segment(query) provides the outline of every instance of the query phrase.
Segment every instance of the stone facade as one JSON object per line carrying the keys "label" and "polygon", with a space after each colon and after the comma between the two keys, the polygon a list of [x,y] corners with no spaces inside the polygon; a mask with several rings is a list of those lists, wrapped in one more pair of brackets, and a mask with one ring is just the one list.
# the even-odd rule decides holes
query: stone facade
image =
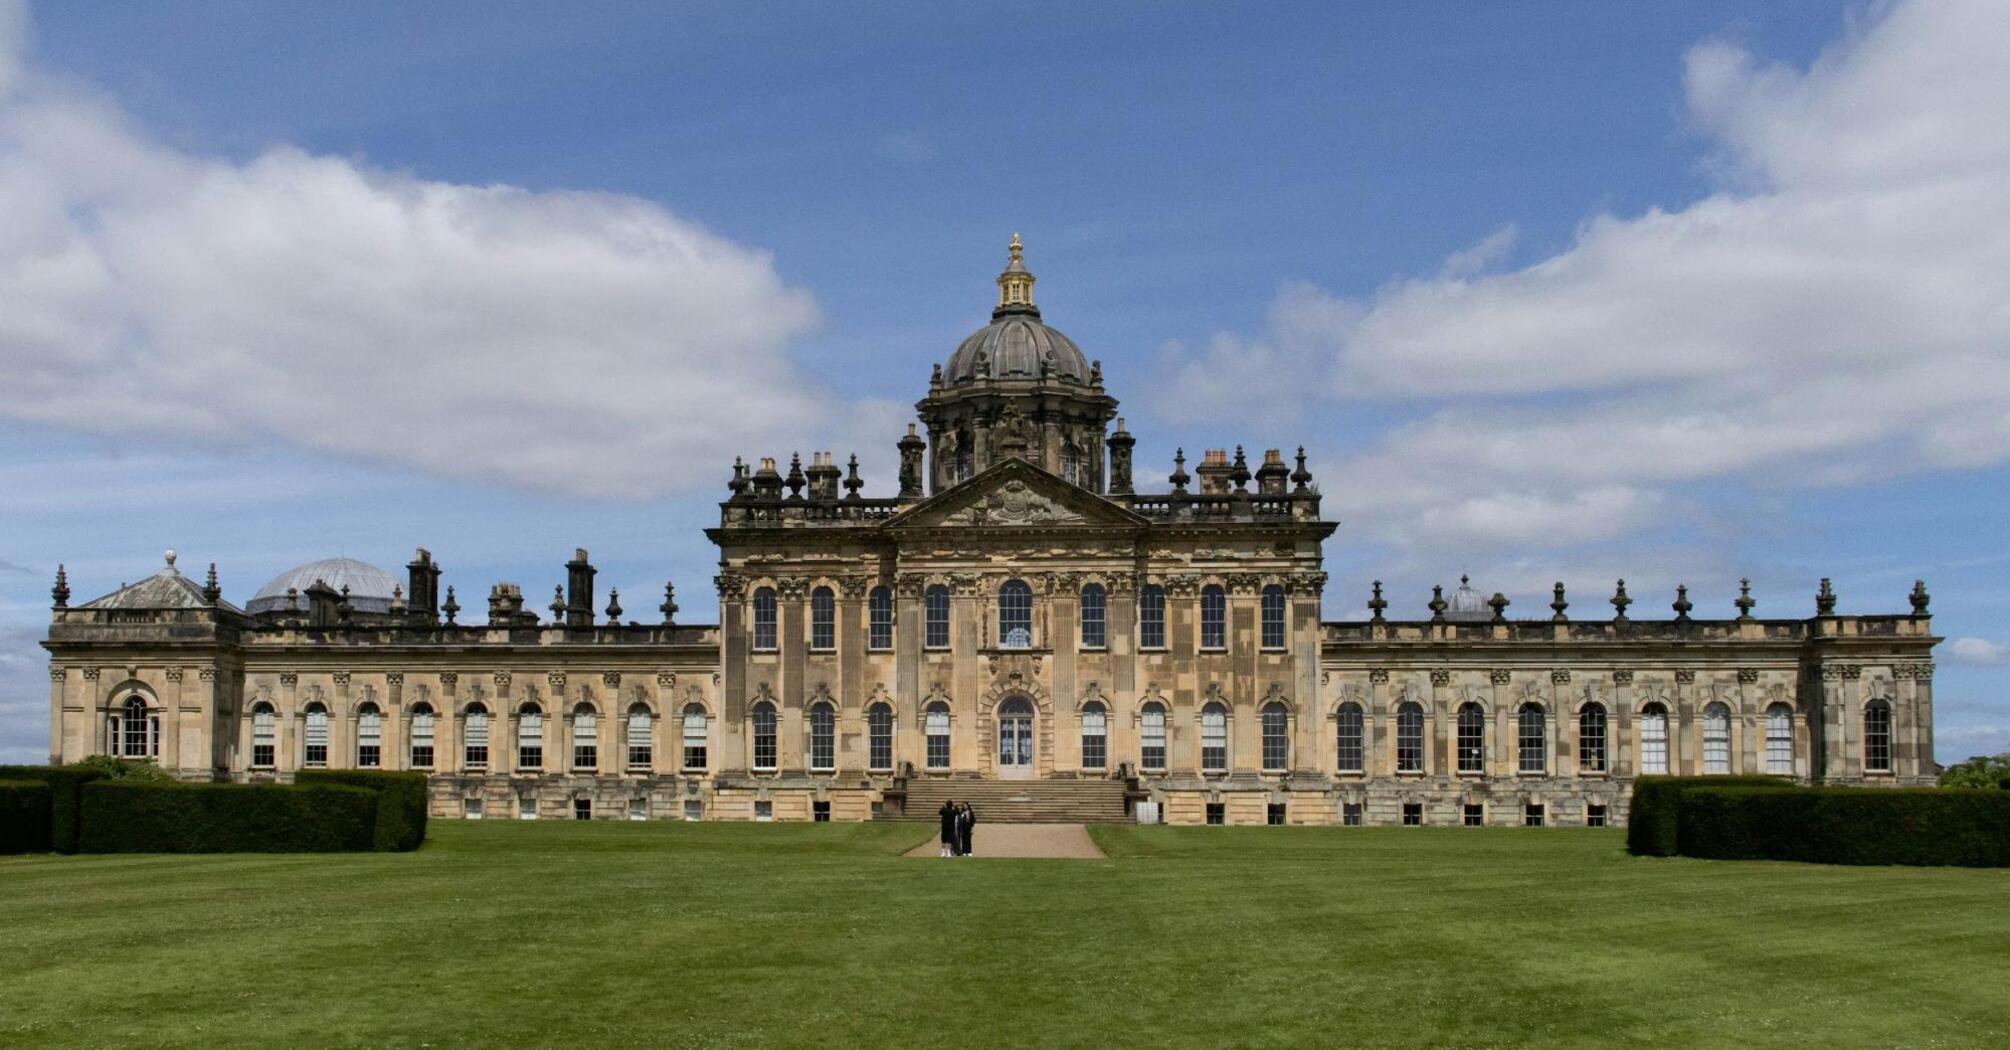
{"label": "stone facade", "polygon": [[103,753],[150,757],[188,779],[284,779],[309,766],[429,769],[439,817],[859,820],[899,812],[913,786],[932,780],[1106,781],[1138,809],[1174,823],[1622,824],[1629,782],[1642,773],[1780,773],[1804,782],[1902,785],[1932,783],[1932,627],[1923,585],[1902,615],[1841,616],[1826,580],[1807,619],[1756,619],[1747,593],[1734,620],[1694,620],[1681,592],[1668,619],[1633,620],[1622,580],[1607,619],[1574,619],[1560,583],[1546,617],[1521,620],[1468,586],[1432,596],[1429,619],[1391,620],[1377,583],[1367,622],[1322,622],[1323,545],[1334,532],[1304,459],[1269,451],[1252,471],[1242,450],[1209,450],[1190,476],[1181,455],[1163,493],[1136,491],[1129,436],[1095,364],[1041,320],[1015,239],[994,319],[936,372],[900,450],[899,494],[865,498],[855,460],[736,464],[712,539],[719,549],[717,626],[680,626],[669,587],[656,625],[623,622],[618,594],[596,615],[593,566],[580,550],[543,618],[511,583],[492,588],[486,624],[459,624],[455,592],[423,549],[390,595],[375,593],[389,576],[361,563],[319,562],[272,583],[242,611],[175,568],[74,608],[59,572],[50,631],[52,761]]}

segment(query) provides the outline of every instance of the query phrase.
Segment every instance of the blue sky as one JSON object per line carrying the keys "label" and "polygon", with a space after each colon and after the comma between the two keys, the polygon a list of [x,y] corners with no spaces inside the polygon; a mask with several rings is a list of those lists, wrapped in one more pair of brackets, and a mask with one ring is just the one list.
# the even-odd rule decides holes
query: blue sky
{"label": "blue sky", "polygon": [[688,620],[713,616],[707,525],[733,455],[859,451],[872,489],[890,489],[892,447],[934,362],[985,319],[1007,236],[1022,233],[1045,315],[1099,359],[1139,441],[1140,474],[1168,472],[1173,445],[1307,446],[1341,531],[1329,548],[1328,618],[1354,617],[1375,577],[1408,614],[1461,573],[1535,611],[1559,578],[1588,615],[1623,574],[1642,611],[1687,581],[1702,613],[1727,616],[1739,576],[1752,576],[1762,615],[1806,615],[1818,576],[1833,576],[1846,611],[1896,612],[1915,576],[1935,593],[1941,758],[2010,749],[2010,554],[2002,542],[2010,459],[2010,128],[1988,101],[2010,94],[2003,5],[1984,3],[1329,5],[954,5],[925,17],[888,5],[66,4],[26,8],[0,0],[0,722],[0,758],[34,759],[47,734],[39,638],[54,564],[66,561],[80,600],[155,570],[163,546],[218,566],[235,601],[290,565],[339,552],[395,568],[426,544],[469,605],[500,579],[540,596],[584,544],[637,616],[675,579]]}

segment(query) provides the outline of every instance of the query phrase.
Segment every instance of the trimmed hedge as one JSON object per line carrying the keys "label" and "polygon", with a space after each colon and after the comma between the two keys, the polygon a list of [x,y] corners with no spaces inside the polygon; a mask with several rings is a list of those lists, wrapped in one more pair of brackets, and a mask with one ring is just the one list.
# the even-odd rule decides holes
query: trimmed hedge
{"label": "trimmed hedge", "polygon": [[87,784],[82,791],[80,851],[91,853],[332,852],[374,849],[380,792],[338,784],[163,784],[113,780]]}
{"label": "trimmed hedge", "polygon": [[10,780],[0,782],[0,855],[48,851],[52,848],[50,834],[51,786],[45,782],[37,781]]}
{"label": "trimmed hedge", "polygon": [[409,851],[417,848],[425,839],[428,814],[428,782],[426,774],[414,772],[327,770],[313,770],[296,773],[296,784],[337,784],[368,789],[378,794],[378,809],[376,819],[375,848],[380,851]]}
{"label": "trimmed hedge", "polygon": [[1986,789],[1809,788],[1784,791],[1747,787],[1691,787],[1681,794],[1679,837],[1683,855],[1715,859],[1766,859],[1854,865],[1908,865],[1988,867],[2010,866],[2010,794]]}
{"label": "trimmed hedge", "polygon": [[42,782],[49,786],[48,811],[45,818],[48,829],[49,847],[61,853],[74,853],[79,851],[81,789],[85,784],[106,778],[102,771],[50,766],[0,766],[0,780]]}
{"label": "trimmed hedge", "polygon": [[1703,787],[1744,787],[1760,790],[1792,789],[1796,786],[1790,781],[1776,776],[1737,776],[1716,775],[1692,777],[1662,776],[1641,777],[1634,782],[1628,813],[1627,849],[1637,855],[1675,856],[1683,852],[1679,838],[1679,815],[1684,795],[1689,789]]}

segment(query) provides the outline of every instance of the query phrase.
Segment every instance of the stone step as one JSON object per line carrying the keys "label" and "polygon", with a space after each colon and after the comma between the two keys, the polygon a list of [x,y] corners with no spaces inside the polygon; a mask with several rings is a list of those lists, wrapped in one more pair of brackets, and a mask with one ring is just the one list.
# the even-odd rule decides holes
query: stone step
{"label": "stone step", "polygon": [[931,823],[944,802],[951,799],[971,804],[983,823],[1074,823],[1127,821],[1124,783],[1113,780],[1037,780],[1017,781],[952,779],[948,780],[916,780],[908,782],[905,812],[888,818]]}

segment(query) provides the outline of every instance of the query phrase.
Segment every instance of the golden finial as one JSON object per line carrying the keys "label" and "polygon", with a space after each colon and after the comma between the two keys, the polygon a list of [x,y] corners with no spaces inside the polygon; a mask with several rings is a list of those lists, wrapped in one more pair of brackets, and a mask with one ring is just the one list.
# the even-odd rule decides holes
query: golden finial
{"label": "golden finial", "polygon": [[1035,279],[1024,267],[1022,243],[1019,234],[1014,232],[1009,247],[1009,260],[1005,271],[1000,274],[998,281],[1000,291],[997,312],[1010,309],[1037,312],[1032,296],[1032,289]]}

